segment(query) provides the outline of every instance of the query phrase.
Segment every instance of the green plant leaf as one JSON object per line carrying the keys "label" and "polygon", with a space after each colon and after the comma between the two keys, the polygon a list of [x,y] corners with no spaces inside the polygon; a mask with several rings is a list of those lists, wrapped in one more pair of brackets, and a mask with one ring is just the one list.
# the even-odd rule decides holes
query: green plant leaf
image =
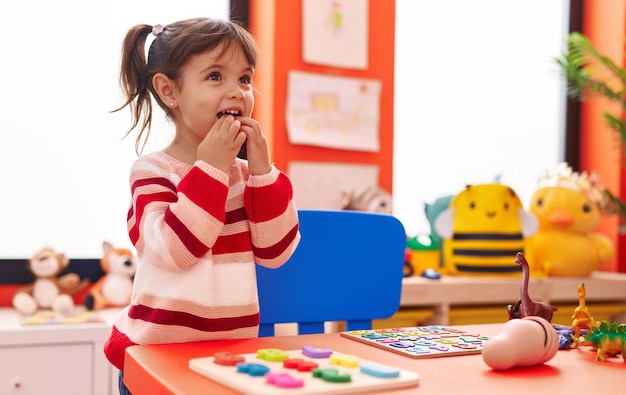
{"label": "green plant leaf", "polygon": [[[593,97],[601,97],[620,104],[621,111],[617,115],[606,112],[602,114],[611,129],[619,136],[622,153],[626,154],[626,108],[626,71],[596,49],[587,37],[579,32],[573,32],[568,35],[567,46],[567,52],[555,60],[567,82],[567,93],[569,97],[576,99],[583,100]],[[605,200],[604,209],[605,213],[619,216],[620,220],[619,233],[626,233],[626,205],[620,198],[606,189],[604,195]],[[622,163],[622,167],[626,167],[626,163]]]}

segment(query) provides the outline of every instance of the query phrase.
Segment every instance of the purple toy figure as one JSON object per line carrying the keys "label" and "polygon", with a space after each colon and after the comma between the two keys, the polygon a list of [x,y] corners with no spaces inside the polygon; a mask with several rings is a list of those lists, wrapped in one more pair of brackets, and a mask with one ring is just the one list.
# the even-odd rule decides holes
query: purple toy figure
{"label": "purple toy figure", "polygon": [[514,305],[508,305],[507,308],[509,319],[522,318],[528,316],[538,316],[544,318],[550,323],[554,312],[559,308],[545,303],[532,300],[528,294],[529,272],[530,272],[529,265],[523,253],[519,252],[516,255],[516,264],[522,268],[522,282],[520,290],[520,300]]}

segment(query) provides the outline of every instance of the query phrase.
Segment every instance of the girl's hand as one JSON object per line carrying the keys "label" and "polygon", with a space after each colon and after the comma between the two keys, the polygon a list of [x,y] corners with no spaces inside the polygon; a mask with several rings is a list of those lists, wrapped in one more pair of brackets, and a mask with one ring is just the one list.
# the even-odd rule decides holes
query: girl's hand
{"label": "girl's hand", "polygon": [[252,175],[261,175],[269,173],[271,169],[271,163],[268,143],[266,137],[262,131],[258,122],[254,118],[240,116],[236,119],[241,122],[241,131],[247,136],[247,153],[248,167]]}
{"label": "girl's hand", "polygon": [[246,134],[242,129],[242,123],[232,115],[225,115],[220,117],[197,148],[197,159],[203,161],[224,172],[227,172],[234,162],[237,155],[241,147],[246,140]]}

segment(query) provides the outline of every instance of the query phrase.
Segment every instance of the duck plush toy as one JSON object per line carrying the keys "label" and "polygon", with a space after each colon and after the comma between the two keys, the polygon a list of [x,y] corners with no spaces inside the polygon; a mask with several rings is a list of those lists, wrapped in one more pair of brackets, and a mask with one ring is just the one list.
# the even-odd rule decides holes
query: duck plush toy
{"label": "duck plush toy", "polygon": [[601,265],[611,260],[614,254],[614,247],[611,241],[606,235],[594,231],[599,224],[602,215],[603,199],[603,190],[597,181],[597,176],[573,172],[567,164],[561,162],[553,174],[540,181],[538,189],[533,193],[529,210],[539,219],[539,228],[533,239],[534,260],[548,276],[586,276],[599,269]]}

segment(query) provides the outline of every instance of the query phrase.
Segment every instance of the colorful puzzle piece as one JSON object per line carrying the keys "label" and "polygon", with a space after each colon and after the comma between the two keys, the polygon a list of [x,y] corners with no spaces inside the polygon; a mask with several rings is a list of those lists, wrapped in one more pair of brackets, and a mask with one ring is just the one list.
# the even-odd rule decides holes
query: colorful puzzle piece
{"label": "colorful puzzle piece", "polygon": [[342,336],[413,358],[429,358],[482,353],[483,344],[488,338],[479,334],[475,334],[443,326],[432,325],[424,326],[365,330],[342,332]]}
{"label": "colorful puzzle piece", "polygon": [[322,349],[316,348],[312,346],[304,346],[303,349],[303,354],[309,357],[314,358],[327,358],[332,354],[332,350],[326,348]]}
{"label": "colorful puzzle piece", "polygon": [[213,357],[196,358],[189,361],[189,369],[244,394],[275,395],[280,387],[280,394],[346,394],[353,393],[357,394],[370,391],[413,386],[419,384],[419,375],[413,372],[364,360],[354,355],[344,354],[325,348],[306,346],[300,350],[260,349],[255,353],[247,354],[233,354],[229,352],[216,353]]}
{"label": "colorful puzzle piece", "polygon": [[228,352],[221,352],[216,354],[215,355],[215,363],[226,366],[235,366],[239,363],[241,363],[245,361],[245,360],[242,356],[238,355],[234,355]]}

